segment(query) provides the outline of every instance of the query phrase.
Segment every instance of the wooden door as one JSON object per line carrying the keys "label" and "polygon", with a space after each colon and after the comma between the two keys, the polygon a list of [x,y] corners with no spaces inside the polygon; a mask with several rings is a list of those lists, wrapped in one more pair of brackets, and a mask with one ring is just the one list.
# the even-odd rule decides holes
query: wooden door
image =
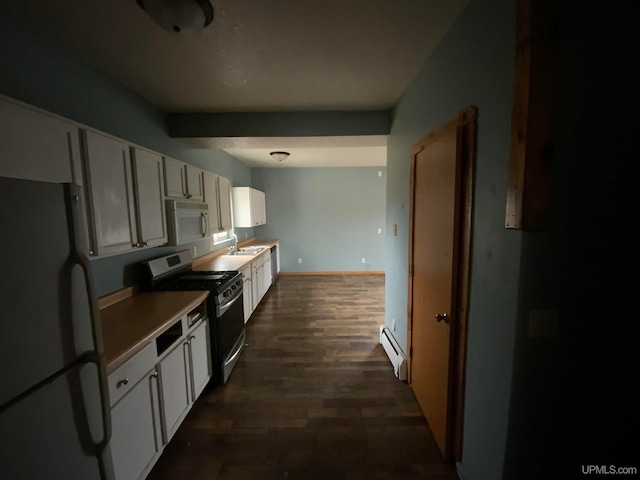
{"label": "wooden door", "polygon": [[459,441],[454,442],[456,433],[461,437],[461,429],[456,431],[462,398],[454,398],[454,391],[462,391],[464,373],[459,368],[464,349],[466,333],[466,298],[467,293],[471,211],[471,167],[473,163],[469,141],[474,137],[465,126],[470,118],[475,122],[476,109],[464,110],[458,117],[421,139],[412,150],[412,192],[410,247],[411,260],[409,293],[410,357],[410,383],[444,458],[450,459],[453,447],[459,448]]}

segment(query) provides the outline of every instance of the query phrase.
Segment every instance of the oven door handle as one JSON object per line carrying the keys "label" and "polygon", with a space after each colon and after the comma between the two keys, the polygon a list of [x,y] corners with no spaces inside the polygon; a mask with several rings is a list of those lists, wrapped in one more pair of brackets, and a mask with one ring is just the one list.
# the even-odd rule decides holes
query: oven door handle
{"label": "oven door handle", "polygon": [[244,349],[246,336],[246,332],[243,330],[241,334],[236,342],[235,347],[237,344],[237,348],[229,358],[224,361],[224,364],[227,365],[233,362],[238,356],[242,351]]}
{"label": "oven door handle", "polygon": [[234,299],[227,303],[223,305],[218,307],[217,316],[220,317],[237,301],[241,298],[242,298],[242,290],[239,295],[237,295]]}

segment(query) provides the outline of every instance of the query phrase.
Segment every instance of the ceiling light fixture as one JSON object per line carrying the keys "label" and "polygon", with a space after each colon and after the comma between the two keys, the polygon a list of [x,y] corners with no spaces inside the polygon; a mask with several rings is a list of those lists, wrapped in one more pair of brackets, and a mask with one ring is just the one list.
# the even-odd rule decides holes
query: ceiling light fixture
{"label": "ceiling light fixture", "polygon": [[174,33],[191,33],[200,31],[213,22],[214,10],[209,0],[137,0],[137,2],[148,15],[162,28],[167,31]]}
{"label": "ceiling light fixture", "polygon": [[286,159],[290,154],[289,152],[279,151],[272,151],[274,152],[270,152],[270,154],[274,160],[276,160],[280,162]]}

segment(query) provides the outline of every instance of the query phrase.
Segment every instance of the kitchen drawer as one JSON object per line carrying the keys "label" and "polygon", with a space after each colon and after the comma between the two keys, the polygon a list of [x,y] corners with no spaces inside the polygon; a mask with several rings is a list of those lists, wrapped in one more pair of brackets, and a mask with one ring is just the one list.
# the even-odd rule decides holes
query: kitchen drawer
{"label": "kitchen drawer", "polygon": [[112,407],[148,373],[153,368],[157,361],[156,342],[151,342],[133,357],[108,376],[108,380],[110,403]]}
{"label": "kitchen drawer", "polygon": [[267,255],[260,254],[260,256],[253,261],[252,264],[252,272],[256,272],[265,262],[267,257],[265,256]]}

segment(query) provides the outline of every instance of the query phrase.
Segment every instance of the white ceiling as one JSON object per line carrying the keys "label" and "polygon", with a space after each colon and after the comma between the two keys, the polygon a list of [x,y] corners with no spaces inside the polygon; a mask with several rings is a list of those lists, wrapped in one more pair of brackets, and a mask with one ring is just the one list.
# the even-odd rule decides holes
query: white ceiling
{"label": "white ceiling", "polygon": [[[284,137],[274,138],[214,139],[214,143],[220,143],[223,149],[246,164],[252,167],[355,167],[364,166],[386,166],[386,136],[358,136],[356,137]],[[279,162],[270,157],[270,151],[288,151],[291,155],[283,161]],[[230,140],[234,146],[225,146],[225,140]]]}
{"label": "white ceiling", "polygon": [[[170,34],[159,28],[134,0],[0,0],[2,4],[39,30],[167,112],[241,112],[391,109],[468,0],[212,0],[215,16],[212,24],[197,35]],[[380,162],[378,149],[386,150],[386,146],[323,146],[297,147],[292,143],[291,164],[296,157],[305,164],[331,162],[340,155],[346,163]],[[228,152],[249,164],[257,163],[266,150],[290,148],[280,138],[271,143],[254,149],[249,140],[243,148],[237,142]],[[307,148],[330,150],[304,153]]]}

